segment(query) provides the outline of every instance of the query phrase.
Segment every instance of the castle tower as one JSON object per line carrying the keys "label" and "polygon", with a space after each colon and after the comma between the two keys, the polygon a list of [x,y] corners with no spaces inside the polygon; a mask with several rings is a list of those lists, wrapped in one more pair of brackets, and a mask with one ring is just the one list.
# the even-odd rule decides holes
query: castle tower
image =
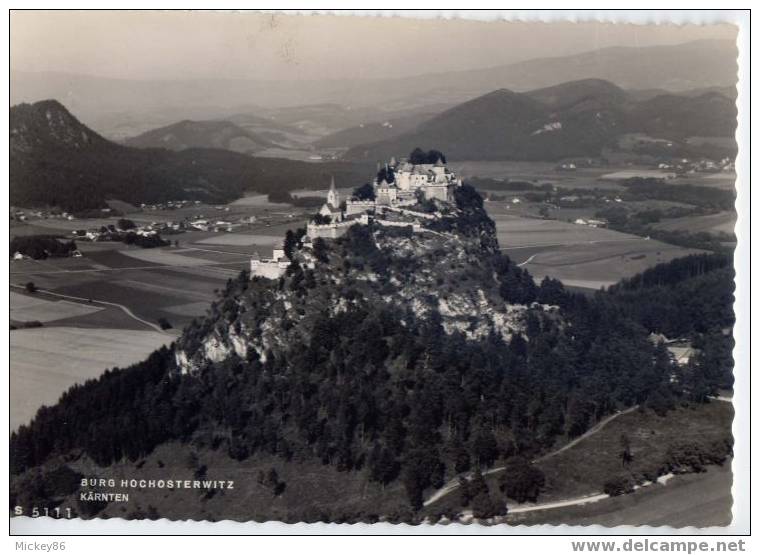
{"label": "castle tower", "polygon": [[327,197],[327,203],[333,207],[337,209],[340,205],[339,193],[336,191],[334,177],[335,176],[331,177],[331,182]]}

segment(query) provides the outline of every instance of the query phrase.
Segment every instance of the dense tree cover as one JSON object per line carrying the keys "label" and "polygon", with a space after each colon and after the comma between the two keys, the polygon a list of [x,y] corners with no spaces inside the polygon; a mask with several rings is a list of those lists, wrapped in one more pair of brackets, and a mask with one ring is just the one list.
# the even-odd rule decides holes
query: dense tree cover
{"label": "dense tree cover", "polygon": [[15,236],[11,239],[9,250],[11,256],[18,252],[34,259],[44,259],[50,257],[61,257],[68,256],[78,248],[73,240],[66,241],[52,235],[30,235],[28,236]]}
{"label": "dense tree cover", "polygon": [[138,246],[142,248],[154,248],[159,247],[168,246],[172,243],[161,238],[158,234],[147,236],[140,235],[133,233],[128,233],[123,236],[122,240],[125,244]]}
{"label": "dense tree cover", "polygon": [[[81,449],[103,466],[125,457],[135,460],[171,438],[221,450],[237,460],[264,455],[331,465],[341,471],[363,472],[379,484],[402,483],[412,508],[420,508],[427,489],[439,487],[454,474],[508,461],[503,490],[519,499],[537,497],[543,477],[525,462],[551,447],[559,436],[578,436],[607,414],[638,403],[666,411],[685,396],[699,400],[719,386],[722,374],[714,369],[731,365],[725,351],[708,344],[713,335],[702,331],[722,326],[730,308],[730,295],[715,294],[729,287],[720,274],[728,269],[712,258],[676,262],[591,297],[568,292],[554,279],[531,286],[532,278],[499,253],[492,222],[484,215],[481,197],[468,185],[457,189],[458,221],[447,223],[478,246],[479,257],[500,283],[499,291],[508,302],[529,305],[534,302],[559,306],[559,313],[534,307],[527,310],[525,330],[506,341],[496,332],[476,341],[459,332],[446,333],[438,310],[422,314],[367,300],[352,278],[351,268],[369,267],[379,276],[400,270],[412,277],[423,268],[420,259],[394,257],[376,247],[370,226],[354,226],[337,241],[314,241],[315,270],[294,263],[276,285],[279,294],[291,294],[293,305],[277,322],[287,331],[302,317],[308,318],[308,333],[288,335],[288,342],[268,351],[264,360],[253,352],[245,358],[232,356],[217,364],[207,360],[191,373],[178,375],[169,350],[161,349],[144,362],[72,388],[56,406],[41,409],[32,423],[11,436],[12,472],[18,473],[72,449]],[[272,292],[272,283],[249,279],[245,272],[227,285],[207,316],[184,331],[181,349],[191,357],[214,328],[240,330],[238,316],[246,309],[251,326],[272,316],[265,300]],[[668,315],[677,330],[693,329],[704,341],[704,354],[686,369],[677,368],[662,345],[653,345],[647,334],[658,329],[642,306],[679,298],[681,315],[702,309],[695,325]],[[477,491],[467,501],[483,519],[502,506],[489,492]],[[326,285],[320,265],[340,264],[341,285]],[[328,291],[347,301],[345,310],[333,311],[326,307]],[[715,310],[699,307],[715,301]],[[403,237],[405,230],[388,230]]]}
{"label": "dense tree cover", "polygon": [[[22,426],[10,436],[13,452],[12,473],[42,462],[52,453],[62,453],[74,448],[84,449],[98,464],[108,464],[125,456],[134,459],[141,454],[149,451],[156,445],[173,437],[188,437],[192,429],[186,425],[186,420],[200,399],[192,400],[192,385],[172,376],[170,371],[171,351],[164,347],[150,355],[145,361],[124,369],[107,370],[101,377],[70,388],[55,406],[41,408],[30,426]],[[172,399],[184,399],[184,406],[176,410],[171,405]]]}
{"label": "dense tree cover", "polygon": [[435,164],[440,160],[444,163],[446,163],[446,158],[444,154],[438,150],[432,149],[427,152],[418,147],[409,154],[409,162],[416,165],[421,164]]}

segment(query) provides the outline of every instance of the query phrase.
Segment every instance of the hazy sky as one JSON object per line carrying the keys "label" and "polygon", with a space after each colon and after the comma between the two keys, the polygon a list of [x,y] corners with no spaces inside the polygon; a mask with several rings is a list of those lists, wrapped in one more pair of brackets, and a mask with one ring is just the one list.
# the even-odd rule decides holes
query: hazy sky
{"label": "hazy sky", "polygon": [[273,79],[329,79],[397,76],[494,66],[537,57],[561,56],[608,46],[642,46],[680,43],[704,38],[736,39],[736,27],[729,25],[630,25],[587,23],[524,23],[427,20],[421,19],[316,15],[306,16],[277,14],[198,12],[133,12],[13,11],[10,18],[11,69],[33,71],[56,71],[135,79],[232,78]]}

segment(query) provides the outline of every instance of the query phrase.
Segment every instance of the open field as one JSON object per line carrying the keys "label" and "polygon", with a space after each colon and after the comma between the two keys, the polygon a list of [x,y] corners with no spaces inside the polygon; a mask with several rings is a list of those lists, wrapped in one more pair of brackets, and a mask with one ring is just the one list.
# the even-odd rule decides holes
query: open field
{"label": "open field", "polygon": [[10,334],[10,425],[13,430],[30,420],[41,405],[55,403],[63,392],[72,385],[100,375],[105,370],[116,366],[123,367],[141,360],[158,347],[173,340],[173,336],[151,331],[58,327],[13,330]]}
{"label": "open field", "polygon": [[283,239],[283,235],[273,235],[236,233],[234,234],[218,234],[199,241],[196,244],[205,245],[244,246],[263,246],[270,247],[282,243]]}
{"label": "open field", "polygon": [[21,322],[38,321],[43,323],[87,315],[102,310],[102,307],[82,304],[64,300],[46,300],[41,297],[10,291],[10,320]]}
{"label": "open field", "polygon": [[600,179],[609,180],[623,180],[633,178],[644,178],[667,179],[675,177],[674,173],[661,170],[641,169],[628,169],[611,172],[600,176]]}
{"label": "open field", "polygon": [[[214,262],[203,257],[188,255],[192,250],[184,248],[171,250],[162,248],[157,248],[153,249],[137,249],[126,251],[121,251],[126,255],[132,257],[138,260],[166,266],[171,266],[192,267],[213,264]],[[240,257],[235,255],[235,261],[239,261]],[[230,259],[231,263],[234,260]]]}
{"label": "open field", "polygon": [[640,489],[631,494],[609,498],[590,504],[516,514],[507,517],[508,524],[525,525],[546,524],[575,526],[598,525],[609,527],[624,525],[644,526],[671,526],[677,528],[689,526],[700,527],[729,525],[732,519],[732,497],[731,490],[733,478],[729,461],[722,466],[710,466],[705,473],[681,475],[671,478],[665,485],[655,484]]}
{"label": "open field", "polygon": [[612,171],[610,167],[598,168],[579,168],[573,171],[563,171],[557,169],[557,164],[552,162],[493,161],[492,161],[449,161],[449,165],[464,178],[476,177],[517,181],[526,181],[538,185],[545,183],[551,183],[559,187],[570,188],[598,188],[617,189],[622,187],[613,180],[601,180],[601,176]]}
{"label": "open field", "polygon": [[[568,188],[591,188],[622,189],[619,180],[631,177],[664,177],[668,172],[645,166],[634,167],[620,164],[603,167],[585,168],[580,167],[571,171],[558,170],[556,163],[546,162],[499,161],[449,161],[449,166],[465,178],[476,177],[517,181],[526,181],[535,184],[551,183],[559,187]],[[709,172],[699,172],[675,177],[666,181],[670,185],[688,184],[730,189],[735,187],[736,173],[729,171]]]}
{"label": "open field", "polygon": [[[129,307],[140,318],[154,323],[165,317],[175,329],[182,328],[195,317],[202,316],[216,296],[215,290],[222,289],[228,279],[236,277],[241,270],[248,267],[250,255],[244,252],[227,252],[209,247],[196,247],[145,249],[132,248],[111,244],[111,248],[83,249],[83,258],[62,258],[39,261],[29,260],[11,261],[10,283],[22,285],[30,280],[39,288],[56,293],[100,301],[115,303]],[[110,310],[97,320],[104,328],[123,327],[124,317]],[[85,321],[82,317],[65,321],[74,325],[79,321],[92,326],[92,316],[87,316]],[[109,325],[107,317],[117,315],[118,319]]]}
{"label": "open field", "polygon": [[496,223],[498,239],[503,252],[527,270],[538,280],[546,276],[559,279],[569,286],[596,289],[613,284],[622,278],[634,275],[653,265],[698,252],[656,241],[607,229],[574,224],[557,220],[548,220],[496,214],[492,216]]}
{"label": "open field", "polygon": [[667,220],[653,225],[654,228],[663,230],[674,231],[705,232],[733,234],[736,223],[737,217],[736,213],[725,211],[716,214],[712,214],[701,216],[692,216]]}

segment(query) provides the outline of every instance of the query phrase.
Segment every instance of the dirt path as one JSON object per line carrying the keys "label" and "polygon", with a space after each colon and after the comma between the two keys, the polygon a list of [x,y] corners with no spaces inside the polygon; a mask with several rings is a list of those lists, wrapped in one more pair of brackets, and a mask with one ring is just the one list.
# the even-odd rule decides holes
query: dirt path
{"label": "dirt path", "polygon": [[[210,262],[206,264],[199,264],[189,265],[177,264],[165,265],[153,264],[149,266],[141,266],[93,268],[83,269],[69,269],[63,270],[59,269],[53,270],[31,271],[11,271],[10,275],[19,274],[25,275],[30,274],[48,275],[49,274],[73,274],[111,272],[121,272],[129,270],[152,270],[165,269],[188,268],[211,268],[219,266],[236,265],[250,261],[250,256],[239,260],[224,262]],[[223,252],[221,251],[210,251],[213,252]]]}
{"label": "dirt path", "polygon": [[538,253],[531,255],[529,258],[522,262],[516,265],[519,267],[521,267],[529,263],[536,257]]}
{"label": "dirt path", "polygon": [[602,420],[584,433],[555,451],[551,452],[536,459],[531,462],[540,462],[553,457],[571,448],[580,442],[600,431],[610,422],[618,417],[629,413],[637,409],[639,405],[635,405],[622,411],[619,411]]}
{"label": "dirt path", "polygon": [[[175,335],[160,328],[161,327],[141,318],[136,315],[126,306],[121,304],[105,301],[74,296],[57,293],[42,289],[37,289],[38,292],[47,295],[69,300],[73,300],[83,302],[88,304],[92,303],[110,306],[118,308],[123,311],[126,315],[160,333],[172,336]],[[20,285],[10,284],[10,287],[25,290],[25,287]]]}
{"label": "dirt path", "polygon": [[[574,446],[603,429],[608,423],[620,416],[629,413],[638,408],[638,404],[622,411],[619,411],[607,417],[599,422],[583,434],[558,449],[533,460],[534,463],[546,460],[557,455]],[[425,506],[432,504],[460,487],[459,482],[459,475],[451,480],[441,488],[430,496],[423,504]],[[494,474],[505,470],[505,466],[492,468],[483,473],[484,476]],[[579,504],[588,501],[577,501],[584,498],[578,498],[571,500],[563,501],[563,503],[574,503],[576,500]],[[465,475],[468,479],[471,475]]]}

